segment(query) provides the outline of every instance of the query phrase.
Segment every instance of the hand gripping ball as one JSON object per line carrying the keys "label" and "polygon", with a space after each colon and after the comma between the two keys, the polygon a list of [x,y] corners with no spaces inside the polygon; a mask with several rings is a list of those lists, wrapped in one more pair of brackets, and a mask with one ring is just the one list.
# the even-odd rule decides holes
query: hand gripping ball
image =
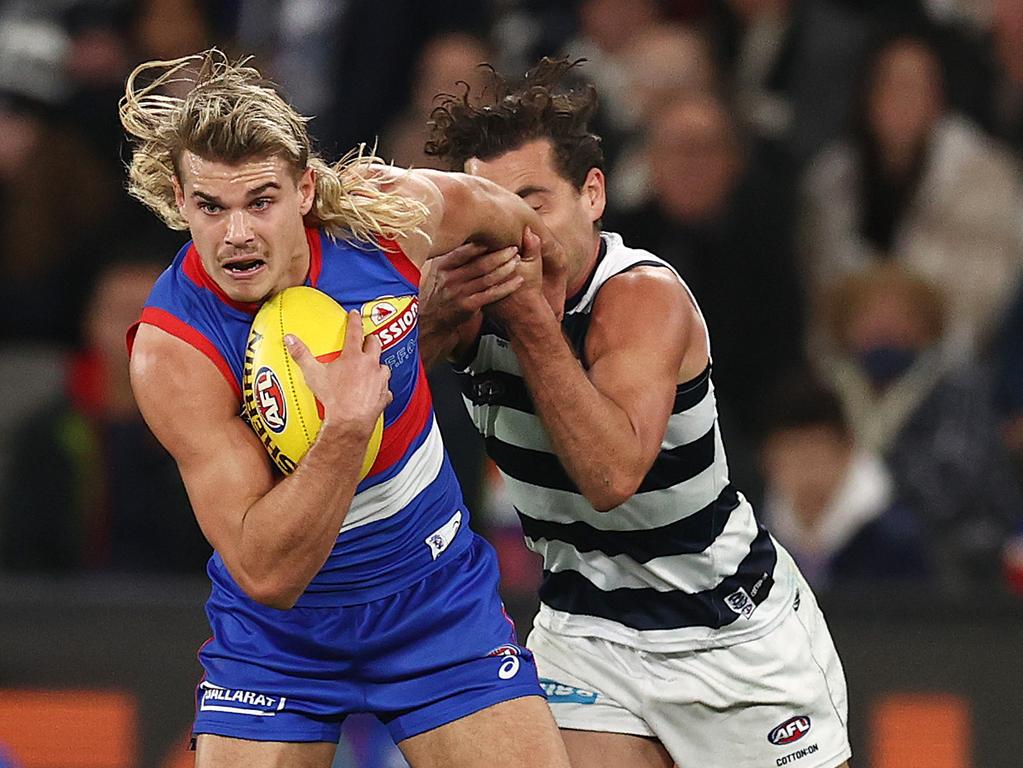
{"label": "hand gripping ball", "polygon": [[[306,383],[301,370],[284,345],[285,334],[293,334],[302,340],[317,359],[324,363],[337,358],[343,346],[347,323],[347,312],[325,293],[307,286],[287,288],[264,303],[253,320],[248,339],[244,364],[243,387],[244,407],[248,420],[278,468],[286,474],[291,473],[314,442],[322,424],[322,409]],[[383,419],[381,414],[370,438],[359,478],[366,477],[376,458],[382,441]]]}

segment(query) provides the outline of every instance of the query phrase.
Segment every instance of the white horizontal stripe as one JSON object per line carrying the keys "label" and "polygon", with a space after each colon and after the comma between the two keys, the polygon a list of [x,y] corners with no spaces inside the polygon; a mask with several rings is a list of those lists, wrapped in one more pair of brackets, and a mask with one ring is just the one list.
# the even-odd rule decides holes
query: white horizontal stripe
{"label": "white horizontal stripe", "polygon": [[790,611],[796,587],[800,581],[795,565],[786,551],[772,538],[779,558],[772,575],[775,582],[767,599],[759,605],[750,618],[742,617],[721,628],[703,627],[691,627],[656,630],[638,630],[604,618],[573,614],[556,610],[541,603],[535,622],[553,632],[569,636],[598,637],[630,647],[659,652],[676,652],[704,648],[718,648],[750,640],[763,635],[772,630]]}
{"label": "white horizontal stripe", "polygon": [[[480,406],[477,421],[475,413],[474,418],[478,428],[483,424],[485,436],[496,436],[503,442],[519,447],[553,454],[554,450],[539,416],[507,407]],[[716,409],[713,394],[708,394],[701,402],[683,414],[672,415],[669,419],[666,433],[661,448],[666,450],[690,443],[702,437],[715,425]],[[476,408],[471,402],[463,398],[471,412]]]}
{"label": "white horizontal stripe", "polygon": [[276,711],[269,712],[257,710],[239,708],[233,707],[209,705],[203,704],[199,707],[201,711],[215,711],[239,714],[262,716],[276,716]]}
{"label": "white horizontal stripe", "polygon": [[500,407],[495,409],[496,413],[488,414],[489,422],[488,429],[503,442],[519,447],[553,454],[554,452],[542,423],[537,416],[508,407]]}
{"label": "white horizontal stripe", "polygon": [[642,530],[667,525],[699,511],[715,500],[727,484],[727,475],[723,463],[719,461],[691,479],[667,489],[636,494],[622,506],[606,512],[597,512],[583,496],[568,491],[548,489],[517,480],[502,473],[510,499],[515,507],[525,514],[538,519],[561,523],[581,521],[601,530],[615,531]]}
{"label": "white horizontal stripe", "polygon": [[668,449],[690,443],[706,434],[712,428],[717,418],[716,401],[712,385],[710,390],[698,404],[679,414],[672,414],[668,420],[666,433],[662,443],[662,449]]}
{"label": "white horizontal stripe", "polygon": [[731,514],[722,532],[705,551],[697,553],[659,557],[642,564],[625,555],[608,556],[598,551],[580,552],[566,542],[527,539],[527,544],[544,557],[544,569],[555,572],[572,570],[580,573],[598,588],[607,591],[622,588],[634,589],[651,588],[660,592],[681,591],[693,593],[714,589],[724,578],[735,575],[741,562],[749,553],[751,545],[758,531],[751,504],[743,498],[739,506]]}
{"label": "white horizontal stripe", "polygon": [[432,422],[428,436],[397,475],[356,495],[340,531],[344,531],[385,519],[398,513],[435,480],[443,465],[444,451],[440,432],[435,419],[431,417]]}
{"label": "white horizontal stripe", "polygon": [[521,369],[517,360],[507,341],[491,334],[486,334],[481,337],[478,345],[477,354],[470,366],[471,371],[485,371],[494,370],[507,372],[521,377]]}

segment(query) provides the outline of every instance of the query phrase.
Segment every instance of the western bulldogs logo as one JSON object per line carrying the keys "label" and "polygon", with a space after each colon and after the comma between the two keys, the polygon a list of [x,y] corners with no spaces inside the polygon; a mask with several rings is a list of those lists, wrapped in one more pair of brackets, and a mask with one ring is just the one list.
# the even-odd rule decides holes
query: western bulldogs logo
{"label": "western bulldogs logo", "polygon": [[280,382],[273,370],[268,367],[264,366],[256,373],[254,384],[255,405],[260,417],[267,429],[276,434],[280,434],[285,428],[287,421],[287,407]]}
{"label": "western bulldogs logo", "polygon": [[811,727],[811,721],[809,715],[802,715],[793,717],[772,729],[768,735],[768,739],[773,745],[781,746],[789,744],[799,740],[809,732]]}
{"label": "western bulldogs logo", "polygon": [[460,510],[457,510],[447,523],[427,537],[424,542],[429,548],[431,553],[432,559],[436,559],[440,554],[444,552],[454,539],[460,529],[462,520],[462,514]]}

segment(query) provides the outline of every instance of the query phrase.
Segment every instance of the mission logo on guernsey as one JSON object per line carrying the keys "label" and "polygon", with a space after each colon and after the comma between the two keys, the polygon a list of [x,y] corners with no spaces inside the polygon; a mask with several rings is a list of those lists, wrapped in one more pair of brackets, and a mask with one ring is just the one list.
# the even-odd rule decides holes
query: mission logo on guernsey
{"label": "mission logo on guernsey", "polygon": [[[679,651],[727,645],[765,634],[784,616],[795,586],[789,558],[779,558],[775,542],[756,518],[749,502],[729,482],[727,462],[719,429],[710,363],[697,377],[678,385],[661,450],[633,498],[607,513],[593,509],[563,468],[536,412],[505,331],[485,319],[475,356],[460,376],[463,397],[519,515],[527,545],[543,557],[544,571],[537,624],[558,634],[596,637],[652,651]],[[610,278],[639,267],[673,268],[648,252],[626,247],[617,234],[603,233],[599,256],[590,280],[566,308],[562,328],[577,357],[583,361],[591,314],[599,291]]]}
{"label": "mission logo on guernsey", "polygon": [[403,296],[401,297],[386,297],[364,304],[361,310],[365,332],[374,335],[380,340],[384,351],[393,348],[409,335],[416,325],[419,307],[418,296]]}

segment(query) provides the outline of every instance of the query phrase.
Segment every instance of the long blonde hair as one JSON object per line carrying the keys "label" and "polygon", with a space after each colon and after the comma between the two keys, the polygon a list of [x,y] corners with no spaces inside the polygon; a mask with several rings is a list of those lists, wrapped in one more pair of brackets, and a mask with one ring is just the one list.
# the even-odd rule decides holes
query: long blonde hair
{"label": "long blonde hair", "polygon": [[[315,173],[315,195],[312,209],[306,216],[306,224],[323,228],[331,237],[371,241],[379,237],[389,239],[413,233],[427,217],[427,207],[419,201],[380,189],[387,165],[362,144],[331,166],[313,151],[306,126],[309,119],[298,114],[253,67],[247,66],[248,58],[233,62],[215,47],[205,52],[167,61],[151,61],[138,65],[127,78],[125,93],[119,104],[120,121],[136,146],[129,167],[128,192],[154,211],[171,229],[188,229],[175,201],[173,178],[180,180],[178,164],[185,150],[209,160],[232,163],[263,156],[280,156],[300,173],[310,167]],[[173,95],[175,90],[188,89],[184,96]]]}

